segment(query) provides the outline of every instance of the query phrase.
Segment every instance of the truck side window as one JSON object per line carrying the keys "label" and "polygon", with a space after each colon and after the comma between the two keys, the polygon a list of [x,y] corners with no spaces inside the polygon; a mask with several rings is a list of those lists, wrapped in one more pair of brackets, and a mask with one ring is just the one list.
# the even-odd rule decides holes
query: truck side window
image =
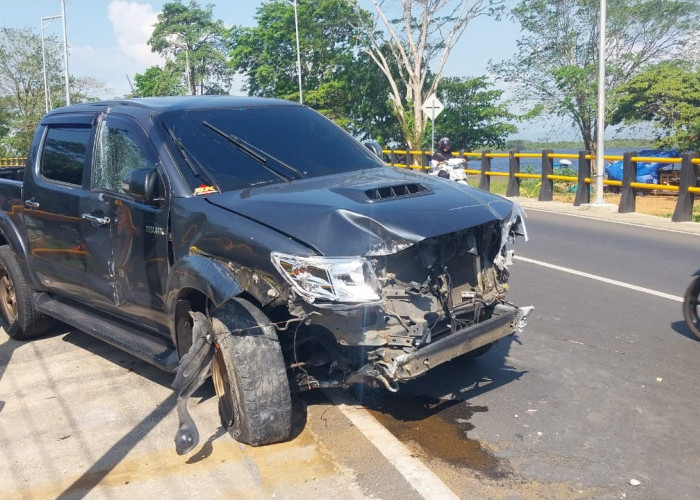
{"label": "truck side window", "polygon": [[100,126],[96,140],[94,169],[91,184],[91,189],[100,189],[118,193],[122,192],[121,184],[124,176],[129,170],[147,168],[155,168],[155,154],[147,143],[141,131],[127,120],[118,116],[108,115],[107,119]]}
{"label": "truck side window", "polygon": [[91,130],[89,126],[52,126],[48,129],[43,151],[40,170],[42,176],[50,180],[77,185],[81,185],[85,161],[90,140]]}

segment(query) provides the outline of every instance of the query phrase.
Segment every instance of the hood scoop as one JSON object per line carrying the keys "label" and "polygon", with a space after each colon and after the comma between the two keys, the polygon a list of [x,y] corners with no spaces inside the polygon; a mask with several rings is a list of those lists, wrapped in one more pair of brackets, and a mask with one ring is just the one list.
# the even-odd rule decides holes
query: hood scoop
{"label": "hood scoop", "polygon": [[365,190],[365,193],[368,199],[373,202],[393,199],[410,197],[411,196],[427,194],[432,192],[429,188],[422,184],[418,183],[409,183],[390,186],[384,186]]}

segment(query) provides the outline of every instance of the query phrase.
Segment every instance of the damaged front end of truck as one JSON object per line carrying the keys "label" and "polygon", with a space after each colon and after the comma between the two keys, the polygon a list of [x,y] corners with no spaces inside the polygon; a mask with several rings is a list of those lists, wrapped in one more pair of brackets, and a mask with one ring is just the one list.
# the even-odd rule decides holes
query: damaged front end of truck
{"label": "damaged front end of truck", "polygon": [[[321,256],[303,256],[272,252],[272,262],[288,283],[285,308],[291,317],[300,320],[279,333],[293,388],[300,391],[323,387],[342,387],[362,383],[397,391],[400,383],[413,379],[441,364],[461,356],[478,356],[503,337],[522,332],[532,307],[517,307],[507,301],[509,266],[512,262],[514,239],[519,236],[527,238],[523,212],[518,204],[500,199],[489,208],[493,216],[483,217],[473,226],[463,222],[458,230],[426,238],[393,233],[366,218],[350,220],[354,226],[381,236],[359,257],[328,258]],[[344,214],[345,219],[352,219],[352,215]]]}

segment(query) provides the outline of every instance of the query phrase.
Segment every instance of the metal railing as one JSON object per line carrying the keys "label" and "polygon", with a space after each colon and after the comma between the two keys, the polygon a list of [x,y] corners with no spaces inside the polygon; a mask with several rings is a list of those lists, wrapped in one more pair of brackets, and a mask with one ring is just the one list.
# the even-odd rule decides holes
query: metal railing
{"label": "metal railing", "polygon": [[26,163],[26,158],[22,157],[14,157],[4,158],[0,157],[0,168],[11,167],[24,167]]}
{"label": "metal railing", "polygon": [[[591,176],[591,160],[597,159],[587,151],[581,151],[577,154],[565,153],[556,153],[552,150],[544,150],[540,153],[522,153],[517,150],[506,152],[454,152],[452,156],[467,158],[480,158],[480,170],[465,169],[466,174],[479,175],[479,189],[490,191],[490,177],[508,177],[506,197],[520,196],[520,179],[541,179],[538,200],[543,201],[553,201],[553,181],[565,181],[577,183],[574,206],[590,203],[590,184],[594,181]],[[673,221],[692,221],[694,196],[700,193],[698,170],[700,159],[697,152],[684,153],[681,158],[665,158],[636,156],[636,152],[628,152],[623,155],[604,155],[603,160],[623,161],[623,173],[621,181],[611,180],[603,180],[604,185],[620,187],[621,196],[617,212],[623,213],[634,212],[638,190],[658,190],[678,193],[678,198],[672,218]],[[676,163],[681,165],[679,185],[636,183],[638,162]],[[430,151],[412,151],[387,149],[382,152],[389,157],[388,165],[421,170],[429,170]],[[578,159],[578,173],[577,177],[554,174],[554,159]],[[520,162],[522,158],[541,159],[541,174],[520,173]],[[508,172],[491,172],[491,162],[492,158],[508,158],[509,162]],[[399,161],[403,155],[403,162]]]}

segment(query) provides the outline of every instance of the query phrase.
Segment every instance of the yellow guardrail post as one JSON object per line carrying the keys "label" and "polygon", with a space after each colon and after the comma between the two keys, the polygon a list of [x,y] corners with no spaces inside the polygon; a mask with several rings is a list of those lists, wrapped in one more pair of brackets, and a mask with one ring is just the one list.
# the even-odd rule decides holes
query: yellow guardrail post
{"label": "yellow guardrail post", "polygon": [[591,170],[590,160],[588,159],[589,151],[579,151],[578,168],[578,179],[576,195],[574,202],[574,206],[579,206],[583,204],[590,204],[590,188],[586,181],[587,178],[590,178]]}
{"label": "yellow guardrail post", "polygon": [[698,178],[697,173],[697,167],[692,160],[699,157],[697,152],[690,152],[682,155],[680,182],[678,198],[674,212],[672,217],[672,221],[677,222],[686,222],[692,220],[694,200],[694,193],[689,191],[689,188],[697,185]]}
{"label": "yellow guardrail post", "polygon": [[636,190],[630,184],[637,181],[637,163],[632,161],[632,157],[638,156],[636,151],[634,152],[625,152],[623,155],[623,166],[622,181],[621,196],[618,208],[618,213],[626,213],[635,212],[636,206]]}
{"label": "yellow guardrail post", "polygon": [[541,184],[538,199],[540,201],[553,201],[553,180],[548,176],[553,175],[553,169],[554,159],[549,157],[550,154],[553,154],[553,150],[549,149],[541,151]]}
{"label": "yellow guardrail post", "polygon": [[490,193],[490,176],[486,173],[490,172],[491,166],[491,158],[487,156],[490,150],[483,150],[481,156],[481,172],[479,184],[478,188],[482,190]]}
{"label": "yellow guardrail post", "polygon": [[507,197],[515,197],[519,196],[520,178],[516,177],[516,173],[520,173],[520,158],[515,156],[519,151],[515,149],[511,149],[509,152],[509,173],[508,184],[506,194]]}

